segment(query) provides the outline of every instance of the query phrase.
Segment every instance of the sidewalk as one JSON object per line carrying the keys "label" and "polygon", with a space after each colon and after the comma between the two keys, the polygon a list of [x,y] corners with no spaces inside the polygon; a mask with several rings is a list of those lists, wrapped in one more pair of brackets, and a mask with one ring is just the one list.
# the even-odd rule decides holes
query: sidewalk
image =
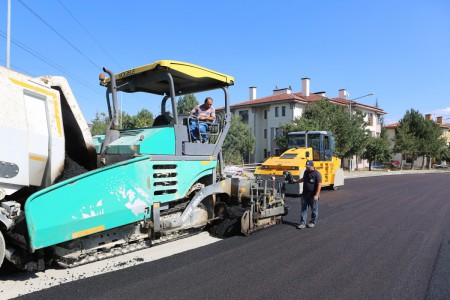
{"label": "sidewalk", "polygon": [[450,171],[444,170],[437,170],[431,169],[433,170],[398,170],[394,171],[378,170],[366,171],[368,170],[360,171],[354,171],[350,172],[348,171],[344,171],[344,178],[347,179],[355,178],[368,177],[375,176],[396,175],[418,174],[439,173],[450,173]]}

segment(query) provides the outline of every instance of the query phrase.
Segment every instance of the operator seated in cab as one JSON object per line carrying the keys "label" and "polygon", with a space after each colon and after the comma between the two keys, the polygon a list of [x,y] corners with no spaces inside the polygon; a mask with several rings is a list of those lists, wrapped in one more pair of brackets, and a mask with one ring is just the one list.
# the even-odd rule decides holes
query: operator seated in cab
{"label": "operator seated in cab", "polygon": [[201,142],[205,143],[207,140],[207,135],[206,133],[209,126],[208,122],[213,122],[215,119],[215,110],[213,106],[212,107],[213,101],[212,97],[207,97],[203,104],[195,106],[190,113],[190,116],[196,118],[190,119],[189,128],[191,138],[193,142]]}

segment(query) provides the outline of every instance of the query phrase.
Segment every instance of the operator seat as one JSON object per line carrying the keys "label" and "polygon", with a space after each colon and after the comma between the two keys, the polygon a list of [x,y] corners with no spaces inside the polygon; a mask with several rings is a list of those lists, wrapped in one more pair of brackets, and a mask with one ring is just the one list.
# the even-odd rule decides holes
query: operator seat
{"label": "operator seat", "polygon": [[159,126],[168,125],[172,124],[173,120],[173,118],[170,112],[166,112],[156,117],[152,126]]}

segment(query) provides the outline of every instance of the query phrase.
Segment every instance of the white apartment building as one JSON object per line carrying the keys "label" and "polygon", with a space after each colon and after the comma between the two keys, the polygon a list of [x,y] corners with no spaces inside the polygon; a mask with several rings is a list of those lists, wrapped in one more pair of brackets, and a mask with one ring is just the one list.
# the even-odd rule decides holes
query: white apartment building
{"label": "white apartment building", "polygon": [[[310,93],[310,78],[302,78],[302,91],[297,93],[292,92],[291,88],[278,89],[274,90],[272,95],[261,98],[256,97],[257,87],[249,87],[249,100],[231,105],[231,113],[240,115],[244,121],[249,125],[255,136],[255,152],[249,157],[249,162],[262,162],[268,157],[280,154],[280,149],[274,139],[277,135],[281,134],[280,129],[281,124],[290,123],[296,118],[301,117],[305,108],[308,103],[320,100],[325,99],[337,105],[345,106],[352,110],[358,109],[366,114],[366,120],[369,124],[369,129],[375,137],[381,133],[380,116],[386,114],[383,110],[377,107],[367,105],[346,99],[347,93],[345,89],[340,89],[338,98],[328,98],[324,92]],[[350,164],[352,169],[368,167],[368,163],[355,157],[352,161],[348,161],[344,163],[344,168]]]}

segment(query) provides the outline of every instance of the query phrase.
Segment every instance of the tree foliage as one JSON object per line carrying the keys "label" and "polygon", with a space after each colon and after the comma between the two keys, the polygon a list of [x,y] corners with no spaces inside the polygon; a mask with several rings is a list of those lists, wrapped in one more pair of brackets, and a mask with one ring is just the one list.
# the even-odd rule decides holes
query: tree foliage
{"label": "tree foliage", "polygon": [[[137,128],[147,127],[152,125],[154,121],[153,113],[143,107],[136,115],[132,116],[125,112],[121,112],[119,119],[120,123],[119,125],[122,129],[125,124],[130,123]],[[105,133],[110,123],[110,118],[106,113],[102,112],[101,113],[97,113],[92,121],[91,132],[92,135],[103,134]]]}
{"label": "tree foliage", "polygon": [[223,149],[223,159],[225,163],[225,164],[238,165],[242,164],[244,163],[242,154],[240,153],[235,149],[226,149],[228,150]]}
{"label": "tree foliage", "polygon": [[242,121],[241,117],[237,115],[233,115],[231,119],[230,128],[226,137],[224,141],[222,149],[224,161],[227,164],[241,164],[248,160],[248,156],[254,150],[254,146],[255,138],[247,124]]}
{"label": "tree foliage", "polygon": [[430,169],[433,159],[441,159],[446,156],[447,148],[445,139],[442,136],[442,132],[438,124],[437,124],[431,120],[426,120],[420,112],[413,109],[408,110],[400,121],[395,131],[395,141],[394,151],[402,154],[402,160],[406,160],[411,162],[415,160],[419,157],[423,157],[422,165],[422,169],[425,168],[425,162],[428,161],[427,166]]}
{"label": "tree foliage", "polygon": [[391,152],[387,135],[383,133],[378,137],[369,136],[365,149],[361,157],[368,160],[369,164],[369,171],[371,171],[372,163],[375,162],[384,162],[389,160],[391,156]]}
{"label": "tree foliage", "polygon": [[395,132],[395,136],[394,143],[395,141],[394,151],[402,154],[402,159],[401,170],[403,167],[403,160],[407,159],[412,161],[417,159],[419,153],[420,145],[419,141],[423,131],[424,122],[424,118],[417,110],[411,109],[406,112],[404,116],[399,122],[399,124],[396,128]]}
{"label": "tree foliage", "polygon": [[94,137],[96,135],[105,133],[107,129],[110,122],[109,116],[107,116],[104,112],[98,113],[98,111],[91,122],[92,124],[91,129],[91,133]]}
{"label": "tree foliage", "polygon": [[[140,128],[150,126],[153,124],[154,120],[154,116],[152,112],[151,113],[148,109],[142,108],[135,116],[131,116],[129,122],[133,124],[136,128]],[[123,121],[122,124],[126,124]]]}
{"label": "tree foliage", "polygon": [[432,161],[434,158],[439,160],[446,156],[447,149],[448,149],[445,138],[442,135],[442,131],[439,125],[431,120],[425,120],[424,132],[421,141],[421,148],[424,150],[420,153],[424,157],[422,165],[422,170],[425,166],[425,158],[427,158],[428,163],[427,167],[431,168]]}
{"label": "tree foliage", "polygon": [[189,114],[191,110],[199,104],[199,103],[194,94],[186,94],[186,95],[179,97],[177,104],[177,110],[178,114]]}
{"label": "tree foliage", "polygon": [[362,112],[358,110],[354,110],[351,117],[346,107],[342,107],[331,103],[326,100],[322,100],[311,103],[307,106],[301,118],[297,118],[290,124],[285,124],[281,125],[283,136],[275,138],[277,143],[282,149],[287,150],[288,133],[293,131],[320,130],[331,131],[335,137],[335,155],[341,158],[351,157],[354,155],[361,155],[364,149],[367,141],[366,123],[364,120],[364,116]]}

